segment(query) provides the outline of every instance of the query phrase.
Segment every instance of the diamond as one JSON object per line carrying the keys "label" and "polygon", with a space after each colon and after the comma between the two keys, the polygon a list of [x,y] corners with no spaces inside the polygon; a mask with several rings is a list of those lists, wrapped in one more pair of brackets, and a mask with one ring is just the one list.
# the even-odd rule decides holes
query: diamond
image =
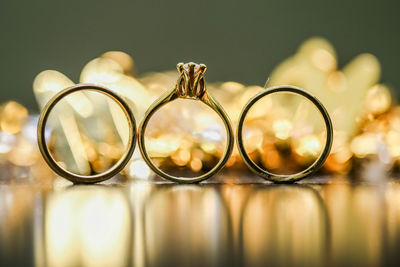
{"label": "diamond", "polygon": [[190,72],[192,67],[193,69],[194,74],[198,74],[200,70],[200,65],[193,62],[190,62],[183,65],[183,71],[185,71],[188,75]]}

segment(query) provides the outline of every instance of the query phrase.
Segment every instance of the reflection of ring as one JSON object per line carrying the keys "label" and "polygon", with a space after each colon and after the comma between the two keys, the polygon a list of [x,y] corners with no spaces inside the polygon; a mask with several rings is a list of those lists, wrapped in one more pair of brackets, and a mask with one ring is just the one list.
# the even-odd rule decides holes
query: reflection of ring
{"label": "reflection of ring", "polygon": [[[152,104],[147,111],[144,118],[141,122],[138,129],[139,136],[138,141],[139,148],[143,157],[146,162],[156,174],[171,181],[189,183],[198,182],[207,179],[216,173],[225,165],[231,154],[234,142],[233,137],[233,132],[229,117],[218,102],[207,92],[204,78],[204,74],[206,70],[206,66],[204,64],[186,63],[188,64],[178,63],[177,68],[180,73],[177,83],[173,88],[165,93]],[[223,122],[227,133],[227,145],[223,155],[219,162],[211,170],[204,174],[196,177],[186,178],[188,177],[178,177],[167,174],[153,164],[146,150],[145,143],[145,129],[152,115],[165,104],[171,102],[177,98],[181,98],[197,100],[201,101],[210,107],[219,115]]]}
{"label": "reflection of ring", "polygon": [[[136,122],[133,113],[128,105],[120,96],[106,88],[97,85],[85,84],[79,84],[63,90],[56,94],[45,106],[41,112],[37,130],[37,138],[40,151],[43,157],[52,170],[59,175],[69,180],[74,183],[94,183],[106,180],[118,174],[125,166],[129,161],[135,148],[136,134]],[[123,111],[128,121],[129,134],[126,151],[119,161],[116,164],[106,171],[95,175],[78,175],[64,169],[59,166],[51,155],[46,144],[45,135],[45,128],[50,112],[61,99],[70,94],[84,90],[95,91],[103,94],[109,97],[119,105]]]}
{"label": "reflection of ring", "polygon": [[[274,87],[263,90],[250,99],[243,109],[240,116],[237,128],[237,143],[239,151],[244,161],[249,168],[259,176],[277,183],[284,183],[293,182],[304,178],[317,170],[322,166],[329,154],[332,145],[333,133],[332,124],[328,113],[324,107],[319,101],[318,99],[307,92],[297,87],[291,86],[280,86],[278,87]],[[298,94],[310,100],[317,108],[323,117],[325,124],[327,133],[325,147],[317,160],[313,164],[303,171],[289,175],[280,175],[271,173],[255,164],[246,152],[244,147],[243,138],[243,126],[246,115],[250,109],[258,100],[267,95],[279,92],[288,92]]]}

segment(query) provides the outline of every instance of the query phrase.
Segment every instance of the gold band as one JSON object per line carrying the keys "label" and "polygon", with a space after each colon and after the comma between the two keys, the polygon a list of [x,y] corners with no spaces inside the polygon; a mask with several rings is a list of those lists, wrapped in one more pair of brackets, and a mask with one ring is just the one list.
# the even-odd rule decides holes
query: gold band
{"label": "gold band", "polygon": [[[181,63],[177,66],[180,76],[176,85],[170,90],[165,93],[152,104],[147,111],[144,118],[141,122],[138,129],[138,143],[141,154],[146,162],[155,173],[164,178],[175,182],[190,183],[199,182],[209,178],[219,171],[227,162],[232,152],[234,142],[232,126],[228,116],[222,107],[207,91],[203,75],[206,70],[206,66],[202,64],[198,65],[194,63],[185,64]],[[216,112],[222,120],[226,129],[227,137],[227,144],[223,155],[219,162],[209,171],[201,176],[193,177],[178,177],[167,174],[154,165],[147,152],[145,144],[145,131],[148,123],[153,114],[164,105],[178,98],[182,98],[202,101]]]}
{"label": "gold band", "polygon": [[[112,91],[104,87],[98,85],[84,84],[79,84],[63,90],[56,94],[45,106],[41,112],[37,129],[37,139],[40,151],[46,162],[53,171],[59,175],[69,180],[74,183],[97,183],[108,179],[119,173],[126,165],[129,161],[134,151],[136,142],[136,122],[133,113],[127,103],[122,98]],[[109,97],[119,105],[123,111],[128,121],[129,131],[129,135],[126,149],[124,154],[115,165],[106,171],[95,175],[78,175],[64,169],[59,166],[51,155],[48,149],[45,138],[45,129],[48,118],[51,111],[60,100],[70,94],[84,90],[95,91],[103,94]]]}
{"label": "gold band", "polygon": [[[302,179],[318,170],[324,163],[330,152],[333,138],[333,132],[332,123],[328,113],[325,108],[318,99],[307,92],[295,86],[281,86],[277,87],[274,87],[263,90],[250,99],[243,109],[240,115],[237,130],[236,139],[239,151],[246,165],[256,174],[268,180],[278,183],[291,183]],[[254,104],[264,96],[280,92],[288,92],[297,94],[307,98],[309,100],[315,105],[323,117],[327,133],[325,147],[317,160],[305,170],[291,175],[280,175],[271,173],[254,163],[245,150],[243,140],[243,126],[247,113]]]}

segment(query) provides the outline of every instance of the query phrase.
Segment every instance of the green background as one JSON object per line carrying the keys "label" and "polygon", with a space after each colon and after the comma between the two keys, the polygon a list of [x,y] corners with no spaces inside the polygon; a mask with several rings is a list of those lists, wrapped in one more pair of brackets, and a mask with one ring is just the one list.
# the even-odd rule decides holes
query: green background
{"label": "green background", "polygon": [[382,64],[383,72],[382,81],[395,89],[400,89],[399,61],[400,36],[400,1],[377,1],[371,2],[364,0],[342,1],[235,1],[229,0],[199,1],[153,1],[149,0],[133,1],[58,1],[54,0],[32,1],[2,1],[0,8],[0,75],[1,79],[0,102],[12,99],[22,102],[32,110],[37,110],[32,91],[32,81],[36,74],[45,69],[57,69],[77,82],[81,68],[90,60],[108,50],[122,50],[133,56],[140,72],[157,71],[175,68],[176,63],[182,61],[204,62],[208,67],[207,77],[209,81],[235,80],[247,84],[263,84],[274,66],[293,53],[301,42],[312,36],[322,36],[331,41],[338,52],[340,67],[360,53],[367,52],[376,55]]}

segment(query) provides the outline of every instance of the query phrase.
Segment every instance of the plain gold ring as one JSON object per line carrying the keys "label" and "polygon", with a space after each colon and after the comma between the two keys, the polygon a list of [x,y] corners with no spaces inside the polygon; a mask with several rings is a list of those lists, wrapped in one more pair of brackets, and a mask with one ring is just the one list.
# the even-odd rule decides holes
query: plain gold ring
{"label": "plain gold ring", "polygon": [[[44,159],[51,169],[57,174],[69,180],[74,183],[84,183],[88,184],[100,182],[108,179],[119,173],[126,165],[129,161],[135,149],[136,137],[136,122],[133,113],[127,103],[122,98],[112,91],[102,86],[89,84],[79,84],[65,89],[56,94],[55,96],[50,99],[41,112],[37,128],[37,139],[40,151]],[[118,162],[105,172],[92,175],[81,175],[73,173],[60,167],[53,158],[48,149],[45,138],[45,129],[48,118],[51,111],[59,101],[68,95],[83,90],[95,91],[103,94],[109,97],[119,105],[123,111],[128,121],[129,133],[128,141],[126,150]]]}
{"label": "plain gold ring", "polygon": [[[243,109],[240,115],[237,129],[236,140],[239,152],[245,163],[254,173],[263,178],[277,183],[291,183],[302,179],[317,171],[323,165],[329,154],[332,145],[333,135],[333,129],[330,117],[327,111],[320,101],[314,96],[300,88],[293,86],[286,85],[284,86],[280,86],[264,89],[250,99]],[[288,92],[300,95],[311,101],[317,108],[324,120],[327,134],[326,137],[326,142],[323,150],[316,161],[303,171],[289,175],[284,175],[274,174],[258,166],[249,156],[245,149],[243,139],[243,125],[247,114],[251,107],[264,96],[279,92]]]}

